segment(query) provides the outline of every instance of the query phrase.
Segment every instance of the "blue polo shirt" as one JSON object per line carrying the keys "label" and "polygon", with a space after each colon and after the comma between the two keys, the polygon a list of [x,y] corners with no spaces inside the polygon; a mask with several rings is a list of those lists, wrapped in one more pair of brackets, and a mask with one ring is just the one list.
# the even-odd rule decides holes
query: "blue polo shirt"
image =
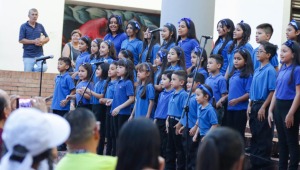
{"label": "blue polo shirt", "polygon": [[99,61],[102,61],[106,63],[110,64],[114,61],[109,55],[107,58],[101,57]]}
{"label": "blue polo shirt", "polygon": [[[222,48],[221,54],[223,58],[223,65],[221,69],[220,70],[220,71],[222,74],[224,76],[226,72],[226,70],[228,66],[228,50],[230,46],[233,42],[231,39],[229,42],[228,40],[228,42],[223,49]],[[219,49],[222,47],[225,41],[222,39],[220,39],[219,43],[215,45],[215,47],[212,52],[212,54],[218,54]]]}
{"label": "blue polo shirt", "polygon": [[198,117],[199,131],[201,136],[205,136],[212,126],[213,125],[217,125],[218,123],[218,121],[215,109],[213,107],[211,104],[208,104],[206,107],[202,108],[202,106],[199,106],[198,113],[197,112]]}
{"label": "blue polo shirt", "polygon": [[234,57],[235,52],[239,49],[244,49],[248,51],[251,56],[253,49],[254,48],[250,45],[252,44],[247,43],[246,44],[242,46],[237,49],[236,47],[236,43],[235,46],[231,53],[227,55],[228,57],[228,61],[229,73],[231,72],[233,67],[234,67],[233,63]]}
{"label": "blue polo shirt", "polygon": [[276,82],[276,99],[285,100],[292,100],[295,98],[296,92],[296,86],[300,85],[300,66],[295,66],[294,72],[293,75],[293,82],[292,80],[290,84],[290,79],[294,65],[291,65],[287,67],[285,63],[281,68],[279,72],[278,71],[278,76]]}
{"label": "blue polo shirt", "polygon": [[[197,72],[202,74],[204,76],[205,80],[207,79],[209,74],[208,73],[203,67],[201,68],[199,68]],[[194,68],[193,73],[195,73],[196,69],[195,70]]]}
{"label": "blue polo shirt", "polygon": [[191,59],[191,55],[192,49],[193,51],[196,46],[199,46],[199,44],[197,40],[196,39],[192,39],[186,38],[185,40],[181,40],[178,42],[178,46],[182,48],[184,52],[186,65],[186,68],[190,68],[192,66]]}
{"label": "blue polo shirt", "polygon": [[177,92],[175,90],[170,97],[168,108],[168,116],[174,116],[178,118],[182,118],[181,117],[184,107],[185,102],[188,96],[188,95],[184,89],[181,89],[181,90]]}
{"label": "blue polo shirt", "polygon": [[[211,87],[213,91],[213,95],[217,103],[222,96],[222,94],[226,94],[227,92],[227,85],[226,80],[220,72],[219,74],[215,76],[211,75],[206,79],[205,84],[206,84]],[[212,100],[211,101],[212,103]]]}
{"label": "blue polo shirt", "polygon": [[144,99],[143,100],[140,96],[142,92],[144,87],[143,85],[139,85],[137,88],[136,98],[135,109],[135,118],[141,117],[145,117],[146,116],[148,111],[148,107],[150,103],[150,100],[154,100],[155,96],[155,90],[153,84],[151,84],[151,83],[147,85],[146,90],[146,98]]}
{"label": "blue polo shirt", "polygon": [[[113,100],[111,107],[111,112],[117,107],[119,106],[128,100],[130,96],[134,96],[134,88],[133,83],[129,80],[120,79],[116,84],[115,86],[115,90]],[[131,105],[130,105],[126,107],[120,110],[121,111],[117,114],[124,115],[130,115],[131,113]]]}
{"label": "blue polo shirt", "polygon": [[[254,68],[254,70],[260,67],[260,63],[257,59],[257,54],[258,48],[257,48],[253,50],[252,55],[251,55]],[[277,53],[271,58],[270,63],[272,65],[274,66],[272,67],[278,67],[279,63],[278,61],[278,57]]]}
{"label": "blue polo shirt", "polygon": [[69,75],[67,71],[66,73],[62,74],[56,76],[55,81],[55,86],[53,94],[53,98],[51,106],[52,109],[57,110],[70,110],[70,102],[67,103],[65,107],[62,107],[60,106],[60,102],[66,98],[66,96],[70,94],[73,89],[75,89],[74,81],[72,79],[70,75]]}
{"label": "blue polo shirt", "polygon": [[178,65],[173,66],[171,65],[165,70],[173,70],[174,71],[183,70],[183,68]]}
{"label": "blue polo shirt", "polygon": [[169,51],[171,48],[175,46],[175,42],[171,43],[168,47],[166,46],[167,44],[164,40],[163,44],[162,44],[160,49],[165,49]]}
{"label": "blue polo shirt", "polygon": [[[150,57],[150,61],[153,65],[155,58],[156,60],[156,55],[159,49],[160,49],[160,45],[159,44],[155,44],[152,48],[152,51],[149,57]],[[141,62],[146,62],[147,54],[149,50],[149,47],[147,46],[142,53],[141,60]]]}
{"label": "blue polo shirt", "polygon": [[[36,22],[36,23],[35,27],[30,26],[28,22],[27,20],[27,22],[21,25],[19,35],[19,41],[20,41],[25,38],[26,39],[31,40],[35,40],[36,38],[40,38],[42,32],[45,37],[49,37],[48,36],[42,24]],[[23,49],[24,49],[23,53],[23,57],[26,58],[31,58],[38,57],[43,55],[43,46],[37,46],[34,44],[23,44]]]}
{"label": "blue polo shirt", "polygon": [[165,91],[167,90],[165,89],[159,94],[158,103],[157,101],[157,106],[154,116],[155,119],[165,119],[167,118],[168,108],[170,98],[173,94],[175,90],[173,89],[169,91]]}
{"label": "blue polo shirt", "polygon": [[[89,61],[90,64],[91,62],[92,66],[93,73],[94,72],[95,72],[96,69],[97,69],[97,65],[95,64],[92,64],[92,63],[95,63],[100,61],[100,57],[99,59],[95,59],[97,58],[95,57]],[[93,80],[94,84],[96,84],[99,80],[99,79],[96,75],[96,73],[94,73],[94,75]]]}
{"label": "blue polo shirt", "polygon": [[[115,89],[116,83],[117,85],[118,80],[113,80],[115,81],[110,81],[108,84],[107,89],[105,94],[105,98],[112,99],[113,99]],[[104,92],[104,88],[103,91],[100,93],[103,94]]]}
{"label": "blue polo shirt", "polygon": [[[106,82],[106,80],[99,80],[94,86],[93,92],[94,91],[96,93],[101,94],[103,93],[103,89]],[[92,95],[90,100],[91,102],[91,104],[100,104],[99,101],[99,99]]]}
{"label": "blue polo shirt", "polygon": [[[82,89],[82,87],[87,87],[88,81],[82,81],[78,83],[76,87],[76,91],[78,89]],[[77,105],[78,105],[82,95],[80,95],[80,94],[76,92],[76,101]],[[90,100],[87,99],[83,97],[82,100],[82,104],[90,104]],[[89,89],[93,89],[94,87],[93,83],[90,83],[88,87]]]}
{"label": "blue polo shirt", "polygon": [[117,34],[114,38],[111,33],[106,34],[104,38],[104,42],[106,40],[111,40],[114,44],[114,46],[116,50],[117,55],[118,55],[121,48],[121,45],[124,40],[128,37],[125,32]]}
{"label": "blue polo shirt", "polygon": [[251,85],[250,92],[250,97],[251,101],[265,101],[267,98],[270,92],[275,90],[276,78],[276,71],[273,66],[269,63],[268,64],[261,68],[257,68],[254,73],[253,78]]}
{"label": "blue polo shirt", "polygon": [[[192,128],[196,124],[197,118],[197,112],[199,105],[196,100],[196,96],[195,93],[191,93],[193,94],[190,97],[189,105],[188,122],[188,128]],[[181,119],[180,118],[180,123],[184,126],[186,127],[186,115],[185,113]],[[185,100],[184,105],[186,102]]]}
{"label": "blue polo shirt", "polygon": [[[90,61],[90,55],[87,51],[82,53],[77,57],[75,67],[75,71],[76,73],[79,69],[80,65],[82,65],[84,63],[89,63]],[[78,74],[75,78],[77,81],[79,78]]]}
{"label": "blue polo shirt", "polygon": [[[229,101],[240,97],[247,93],[249,93],[252,81],[252,76],[250,76],[247,78],[241,78],[240,75],[241,74],[240,70],[235,70],[234,74],[230,77],[229,81],[229,85],[228,100]],[[234,106],[230,106],[228,103],[228,107],[227,110],[246,110],[248,106],[248,100],[247,100],[243,102],[240,102]]]}
{"label": "blue polo shirt", "polygon": [[134,65],[137,65],[139,62],[139,58],[142,52],[143,46],[143,42],[140,40],[136,38],[130,41],[129,40],[128,38],[124,40],[121,45],[121,48],[124,49],[128,50],[132,52],[134,61]]}
{"label": "blue polo shirt", "polygon": [[158,65],[157,70],[154,75],[154,85],[157,85],[161,82],[158,82],[158,78],[161,73],[161,67],[159,66]]}

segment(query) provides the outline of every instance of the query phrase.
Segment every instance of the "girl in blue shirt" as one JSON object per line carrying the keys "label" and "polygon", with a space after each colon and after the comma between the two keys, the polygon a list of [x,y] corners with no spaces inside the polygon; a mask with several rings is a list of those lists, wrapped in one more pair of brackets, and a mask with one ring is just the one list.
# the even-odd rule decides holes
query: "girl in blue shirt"
{"label": "girl in blue shirt", "polygon": [[144,38],[143,49],[142,54],[140,60],[141,64],[143,62],[149,62],[153,64],[156,57],[156,53],[157,53],[160,47],[160,38],[159,31],[155,31],[157,32],[150,33],[150,31],[157,29],[158,29],[157,27],[153,25],[149,25],[147,30],[144,33]]}
{"label": "girl in blue shirt", "polygon": [[[187,69],[188,73],[192,73],[196,72],[197,62],[197,58],[199,58],[201,54],[202,48],[201,48],[198,46],[192,51],[191,58],[192,67],[191,67]],[[207,65],[207,55],[206,50],[204,50],[202,56],[199,67],[197,71],[197,72],[202,74],[206,80],[207,76],[208,78]]]}
{"label": "girl in blue shirt", "polygon": [[155,90],[160,92],[161,90],[162,92],[162,87],[160,83],[162,73],[166,70],[168,62],[167,55],[168,57],[168,50],[164,49],[160,49],[162,50],[159,50],[156,56],[156,58],[154,62],[155,68],[156,66],[156,71],[154,75],[154,84]]}
{"label": "girl in blue shirt", "polygon": [[300,33],[299,35],[300,27],[300,23],[296,21],[293,19],[288,25],[288,26],[286,30],[286,34],[287,40],[292,40],[297,42],[300,43]]}
{"label": "girl in blue shirt", "polygon": [[224,77],[228,64],[228,59],[227,55],[228,53],[228,49],[231,44],[233,40],[233,32],[235,29],[235,27],[231,19],[223,19],[219,21],[217,25],[217,29],[219,36],[217,40],[213,49],[212,50],[211,54],[218,54],[222,55],[223,59],[223,65],[220,71]]}
{"label": "girl in blue shirt", "polygon": [[128,37],[128,38],[123,41],[121,47],[123,49],[130,50],[133,55],[134,61],[134,65],[136,65],[140,62],[139,61],[142,51],[143,47],[142,36],[143,38],[142,33],[139,23],[137,21],[131,20],[133,21],[129,21],[127,26],[126,27],[126,33]]}
{"label": "girl in blue shirt", "polygon": [[185,59],[185,54],[182,48],[178,46],[173,46],[175,47],[171,48],[168,54],[167,59],[168,59],[167,70],[173,70],[175,71],[180,70],[184,70],[185,72],[186,68]]}
{"label": "girl in blue shirt", "polygon": [[[300,45],[295,41],[289,40],[281,46],[280,58],[282,66],[278,73],[275,90],[269,109],[268,119],[270,127],[272,126],[273,116],[274,116],[275,123],[278,135],[279,151],[279,169],[297,169],[299,161],[299,150],[298,137],[299,133],[300,111],[299,107],[300,103]],[[289,165],[287,164],[290,157]]]}
{"label": "girl in blue shirt", "polygon": [[130,119],[134,118],[143,117],[150,118],[152,113],[154,104],[155,92],[153,84],[153,68],[151,64],[146,62],[139,64],[136,66],[138,73],[137,71],[137,76],[139,80],[139,84],[136,91],[136,98],[134,107],[132,111]]}
{"label": "girl in blue shirt", "polygon": [[[100,61],[99,48],[100,50],[100,44],[103,40],[99,38],[94,39],[91,43],[91,48],[90,63],[95,63],[99,61]],[[95,75],[97,74],[94,74],[93,81],[96,84],[98,81],[99,80],[97,76]],[[92,64],[94,65],[92,65],[93,72],[97,69],[97,65]]]}
{"label": "girl in blue shirt", "polygon": [[116,58],[116,53],[115,48],[113,42],[109,40],[107,40],[103,41],[100,45],[100,47],[99,51],[101,59],[99,60],[110,64],[115,60],[116,60],[117,56]]}
{"label": "girl in blue shirt", "polygon": [[173,24],[169,23],[166,23],[163,27],[162,31],[161,32],[161,36],[163,40],[163,42],[160,49],[165,49],[169,51],[170,49],[170,48],[174,47],[177,39],[177,32],[176,28]]}
{"label": "girl in blue shirt", "polygon": [[251,85],[253,72],[253,66],[252,59],[250,54],[247,50],[243,49],[239,49],[234,55],[234,67],[232,71],[229,76],[229,91],[227,96],[228,100],[227,112],[224,117],[224,124],[236,130],[240,133],[242,137],[244,137],[247,120],[247,109],[248,105],[249,93]]}
{"label": "girl in blue shirt", "polygon": [[176,44],[177,45],[183,49],[185,55],[186,67],[186,68],[190,68],[192,66],[191,61],[191,53],[193,49],[197,46],[199,46],[199,43],[196,37],[196,32],[194,22],[189,18],[183,18],[177,23],[179,24],[178,33],[178,38]]}

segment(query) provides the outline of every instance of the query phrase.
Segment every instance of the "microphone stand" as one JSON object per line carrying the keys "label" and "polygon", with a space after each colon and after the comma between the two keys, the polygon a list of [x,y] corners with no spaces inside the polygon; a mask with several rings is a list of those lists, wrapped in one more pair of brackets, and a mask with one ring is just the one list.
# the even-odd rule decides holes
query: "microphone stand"
{"label": "microphone stand", "polygon": [[43,59],[41,63],[40,77],[40,81],[39,90],[39,95],[41,98],[41,92],[42,84],[43,70],[43,66],[46,62],[46,59]]}
{"label": "microphone stand", "polygon": [[[203,52],[207,43],[207,40],[210,39],[205,37],[204,36],[205,40],[202,50],[201,47],[201,42],[202,38],[201,36],[199,44],[201,51],[201,52],[199,57],[197,57],[196,64],[196,68],[194,68],[193,72],[194,72],[192,84],[191,88],[192,87],[193,87],[195,83],[195,80],[196,74],[198,71],[200,64],[202,58]],[[186,116],[186,124],[185,128],[189,129],[188,128],[188,120],[189,106],[190,98],[192,94],[192,88],[189,92],[187,100],[184,106],[183,112],[181,117],[182,119],[185,114]],[[189,143],[188,136],[189,138],[189,134],[188,132],[184,135],[186,135],[186,142],[187,140],[186,149],[186,165],[185,169],[188,170],[188,166],[189,152]]]}

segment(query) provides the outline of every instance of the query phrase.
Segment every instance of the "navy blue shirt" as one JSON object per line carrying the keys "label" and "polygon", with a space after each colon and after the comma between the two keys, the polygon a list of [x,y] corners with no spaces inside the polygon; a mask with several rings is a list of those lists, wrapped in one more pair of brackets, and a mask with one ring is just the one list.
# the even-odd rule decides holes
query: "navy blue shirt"
{"label": "navy blue shirt", "polygon": [[281,68],[279,72],[278,71],[278,76],[276,82],[276,99],[285,100],[292,100],[295,98],[296,92],[296,86],[300,85],[300,66],[296,66],[295,70],[294,68],[293,78],[293,82],[292,80],[290,84],[290,78],[292,73],[293,65],[291,65],[287,67],[285,63]]}
{"label": "navy blue shirt", "polygon": [[[159,44],[155,44],[152,48],[152,51],[149,57],[150,57],[150,61],[153,65],[155,58],[156,60],[156,55],[159,49],[160,49],[160,45]],[[149,47],[147,46],[142,53],[141,60],[141,62],[146,62],[147,55],[149,50]]]}
{"label": "navy blue shirt", "polygon": [[151,100],[153,101],[155,97],[155,90],[153,84],[148,84],[146,88],[146,98],[144,99],[143,100],[140,96],[143,90],[144,85],[139,85],[137,88],[136,98],[135,109],[135,118],[141,117],[145,117],[147,114],[149,105]]}
{"label": "navy blue shirt", "polygon": [[121,48],[121,45],[122,43],[127,37],[126,33],[123,33],[117,34],[114,38],[111,33],[109,33],[105,35],[104,40],[104,41],[107,40],[111,40],[114,44],[114,46],[116,50],[117,55],[118,55]]}
{"label": "navy blue shirt", "polygon": [[[102,94],[103,92],[104,86],[106,82],[106,80],[99,80],[94,86],[93,92],[94,91],[95,93]],[[90,101],[91,99],[91,104],[100,104],[99,101],[99,99],[92,95]]]}
{"label": "navy blue shirt", "polygon": [[[121,79],[116,83],[115,88],[114,95],[111,107],[111,112],[117,107],[124,103],[128,100],[130,96],[134,96],[134,88],[133,83],[129,80],[125,80]],[[131,105],[130,105],[126,107],[120,110],[121,111],[117,114],[124,115],[130,115],[131,113]]]}
{"label": "navy blue shirt", "polygon": [[[25,38],[26,39],[31,40],[35,40],[36,38],[40,38],[42,32],[45,37],[49,37],[48,36],[42,24],[36,22],[35,27],[31,27],[33,26],[29,25],[28,20],[27,22],[21,25],[20,30],[19,37],[19,41],[20,41]],[[26,58],[30,58],[39,57],[43,55],[43,46],[37,46],[34,44],[23,44],[23,49],[24,49],[23,53],[23,57]]]}
{"label": "navy blue shirt", "polygon": [[168,110],[168,116],[174,116],[178,118],[180,118],[182,114],[185,102],[188,96],[188,95],[184,89],[181,89],[181,90],[177,92],[175,90],[172,94],[169,101]]}
{"label": "navy blue shirt", "polygon": [[[192,128],[196,124],[197,118],[197,112],[199,105],[196,100],[196,96],[195,93],[191,93],[193,94],[190,97],[189,105],[188,122],[188,128]],[[186,127],[186,115],[185,113],[181,119],[180,118],[180,123],[184,126]],[[185,100],[185,102],[184,105],[186,102]]]}
{"label": "navy blue shirt", "polygon": [[[220,71],[222,74],[224,76],[226,72],[226,70],[228,66],[228,50],[230,46],[233,42],[231,39],[225,46],[222,50],[221,54],[223,58],[223,65],[221,69],[220,70]],[[220,39],[219,43],[215,45],[215,47],[212,52],[212,54],[218,54],[219,49],[222,47],[224,42],[226,42],[222,39]]]}
{"label": "navy blue shirt", "polygon": [[[206,79],[205,84],[206,84],[211,87],[213,91],[213,95],[217,103],[222,96],[222,94],[226,94],[227,92],[227,85],[226,80],[220,72],[219,74],[215,76],[211,75]],[[212,100],[211,101],[212,103]]]}
{"label": "navy blue shirt", "polygon": [[60,104],[60,102],[66,98],[66,96],[70,94],[73,89],[75,89],[74,81],[72,79],[68,72],[56,76],[55,81],[55,86],[53,94],[53,98],[52,102],[51,107],[53,110],[70,110],[70,102],[67,103],[66,106],[62,107]]}
{"label": "navy blue shirt", "polygon": [[[258,68],[259,68],[261,63],[257,60],[257,54],[258,48],[257,48],[253,50],[252,55],[251,55],[254,68],[254,70]],[[278,57],[277,52],[270,60],[270,64],[274,66],[272,67],[278,67],[279,63],[278,61]]]}
{"label": "navy blue shirt", "polygon": [[239,49],[244,49],[248,51],[251,56],[253,49],[253,47],[248,43],[246,43],[246,44],[242,46],[237,49],[236,46],[235,44],[235,46],[231,53],[227,55],[228,57],[228,62],[229,72],[230,74],[234,65],[233,64],[234,60],[234,56],[235,52]]}
{"label": "navy blue shirt", "polygon": [[156,118],[161,119],[165,119],[167,118],[168,108],[170,98],[173,94],[174,93],[174,89],[173,89],[169,91],[167,91],[165,90],[160,93],[159,96],[157,104],[157,106],[154,117],[156,120]]}
{"label": "navy blue shirt", "polygon": [[191,55],[192,49],[193,51],[196,46],[199,46],[199,44],[197,40],[196,39],[192,39],[186,38],[185,40],[181,40],[178,42],[178,46],[182,48],[184,52],[186,65],[186,68],[190,68],[192,66],[191,59]]}
{"label": "navy blue shirt", "polygon": [[[82,89],[82,87],[87,87],[88,81],[81,81],[81,82],[77,84],[76,89],[76,90],[78,89]],[[82,104],[87,105],[85,104],[90,104],[90,100],[85,98],[86,97],[82,97]],[[78,105],[82,95],[80,95],[80,94],[76,92],[76,101],[77,105]],[[93,83],[90,83],[88,87],[89,89],[93,89],[93,85],[94,87]]]}
{"label": "navy blue shirt", "polygon": [[251,101],[265,101],[267,98],[270,92],[275,90],[276,76],[276,71],[273,66],[269,63],[268,64],[261,68],[257,68],[254,73],[252,82],[250,90],[250,97]]}
{"label": "navy blue shirt", "polygon": [[143,46],[143,42],[140,40],[136,38],[130,41],[129,40],[128,38],[124,40],[121,45],[121,48],[124,49],[128,50],[132,52],[134,61],[134,65],[137,65],[139,62],[139,58],[142,52]]}
{"label": "navy blue shirt", "polygon": [[[239,70],[235,70],[234,74],[230,77],[229,82],[229,88],[228,97],[228,101],[238,98],[246,94],[247,93],[249,93],[251,85],[252,80],[252,76],[250,76],[247,78],[241,78],[240,76],[241,72]],[[245,101],[241,102],[240,102],[235,105],[236,106],[230,106],[228,103],[228,107],[227,110],[246,110],[248,106],[248,100]]]}
{"label": "navy blue shirt", "polygon": [[197,112],[198,117],[199,131],[201,136],[205,136],[212,126],[213,125],[217,125],[218,123],[217,115],[216,114],[215,110],[211,104],[208,104],[206,107],[202,108],[202,106],[199,106],[198,113]]}

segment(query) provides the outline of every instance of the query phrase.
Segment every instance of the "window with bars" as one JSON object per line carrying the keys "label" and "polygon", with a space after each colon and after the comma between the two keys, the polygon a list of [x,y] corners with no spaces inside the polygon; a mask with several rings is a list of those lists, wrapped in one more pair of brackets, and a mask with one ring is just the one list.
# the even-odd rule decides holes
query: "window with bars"
{"label": "window with bars", "polygon": [[296,19],[294,20],[300,21],[300,0],[292,0],[291,7],[291,19]]}

